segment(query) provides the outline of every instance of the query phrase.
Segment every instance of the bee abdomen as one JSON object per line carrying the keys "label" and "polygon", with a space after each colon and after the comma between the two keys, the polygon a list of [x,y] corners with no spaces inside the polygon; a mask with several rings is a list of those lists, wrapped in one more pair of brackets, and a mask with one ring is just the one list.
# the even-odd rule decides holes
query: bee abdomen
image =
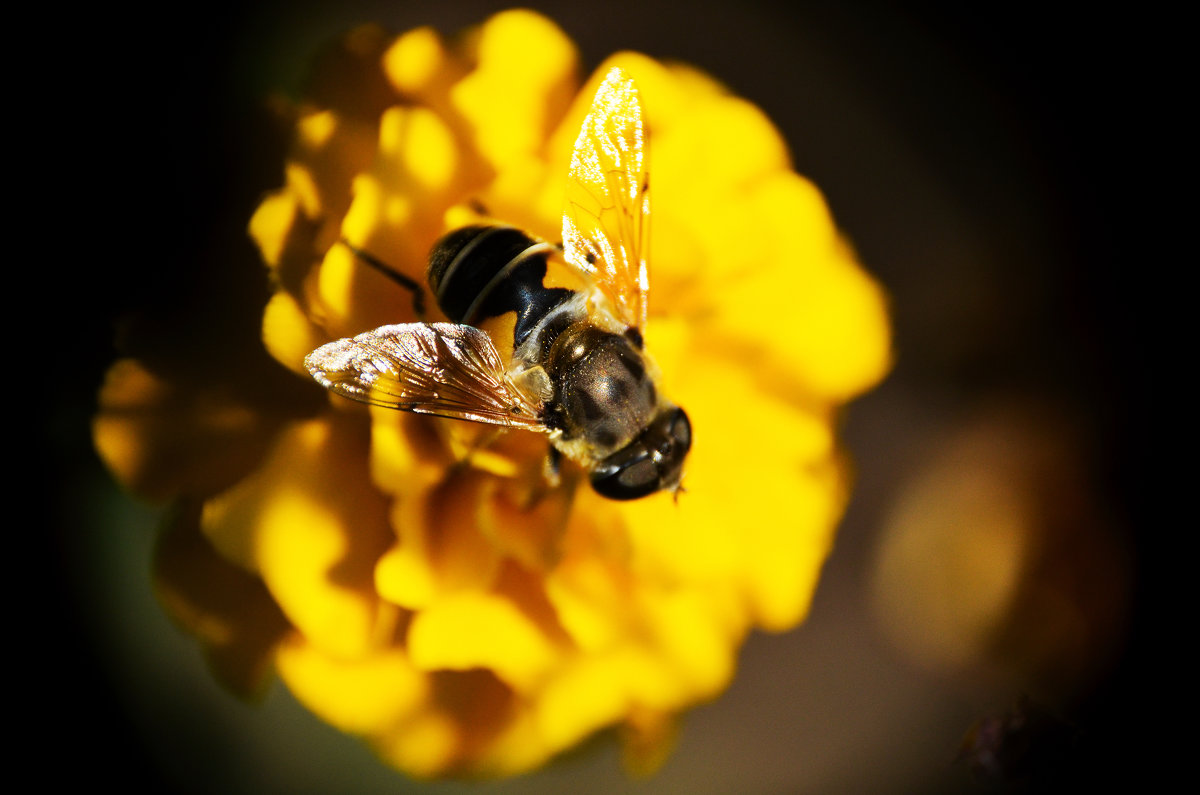
{"label": "bee abdomen", "polygon": [[513,311],[517,315],[514,346],[519,346],[537,325],[552,309],[570,298],[574,291],[563,288],[546,288],[547,258],[554,249],[550,244],[534,239],[514,227],[474,225],[454,231],[440,240],[431,251],[428,273],[428,282],[442,312],[453,322],[477,326],[489,319]]}
{"label": "bee abdomen", "polygon": [[469,322],[466,314],[475,300],[507,265],[520,257],[537,244],[528,235],[512,227],[473,225],[451,232],[440,240],[431,251],[427,277],[429,285],[442,311],[454,322]]}

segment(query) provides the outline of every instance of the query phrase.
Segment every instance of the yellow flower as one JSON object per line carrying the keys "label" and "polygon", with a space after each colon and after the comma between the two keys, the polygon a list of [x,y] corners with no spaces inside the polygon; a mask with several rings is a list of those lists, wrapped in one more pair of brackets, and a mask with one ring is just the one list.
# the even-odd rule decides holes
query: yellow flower
{"label": "yellow flower", "polygon": [[[134,491],[177,504],[155,563],[160,592],[171,613],[202,641],[217,673],[238,692],[255,693],[276,673],[308,708],[339,729],[364,736],[387,762],[413,775],[511,775],[532,769],[603,728],[619,727],[634,767],[652,768],[667,752],[676,716],[727,687],[741,642],[752,628],[785,631],[803,620],[849,489],[835,433],[838,407],[883,377],[890,360],[883,293],[859,267],[816,188],[791,170],[785,145],[764,114],[694,69],[622,52],[581,86],[575,47],[551,22],[531,12],[512,10],[451,42],[424,28],[391,38],[372,26],[353,31],[318,65],[310,94],[292,109],[294,137],[282,187],[264,198],[249,226],[276,286],[262,318],[262,345],[292,374],[289,400],[252,400],[231,374],[181,382],[135,360],[119,361],[108,374],[95,427],[96,446],[116,476]],[[586,487],[545,488],[545,437],[514,431],[501,436],[467,423],[360,406],[322,393],[303,368],[304,355],[332,339],[415,318],[409,294],[356,257],[341,238],[420,283],[431,244],[485,206],[490,216],[556,241],[570,150],[600,78],[614,64],[634,76],[645,108],[654,181],[647,342],[664,374],[663,388],[691,417],[695,438],[679,499],[665,493],[626,503],[607,501]]]}

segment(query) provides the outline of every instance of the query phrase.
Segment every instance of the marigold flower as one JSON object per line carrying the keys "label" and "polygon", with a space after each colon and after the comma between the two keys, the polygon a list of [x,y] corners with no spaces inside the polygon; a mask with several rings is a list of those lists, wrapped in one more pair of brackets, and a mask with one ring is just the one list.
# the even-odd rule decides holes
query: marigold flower
{"label": "marigold flower", "polygon": [[[315,408],[285,412],[237,398],[239,386],[208,379],[202,389],[176,383],[132,359],[110,370],[95,425],[96,446],[116,476],[135,492],[179,503],[156,562],[160,592],[175,617],[200,638],[221,678],[242,693],[261,689],[274,670],[304,705],[337,728],[365,737],[387,762],[413,775],[512,775],[531,769],[603,728],[620,727],[634,766],[652,766],[667,751],[676,715],[727,687],[741,642],[752,628],[783,632],[803,620],[847,494],[847,470],[833,431],[839,406],[878,381],[889,366],[889,336],[883,294],[856,262],[815,186],[791,171],[785,144],[762,112],[698,71],[631,53],[615,55],[580,86],[576,48],[551,22],[531,12],[513,10],[450,42],[425,27],[391,38],[373,26],[352,31],[318,68],[309,96],[293,108],[295,134],[282,186],[264,199],[249,224],[276,288],[262,315],[262,343]],[[501,435],[472,424],[361,406],[322,393],[303,368],[304,355],[326,342],[386,324],[415,321],[410,296],[339,243],[342,238],[420,284],[430,248],[444,233],[477,217],[477,209],[549,240],[558,240],[567,163],[600,76],[616,64],[635,78],[644,102],[654,183],[648,340],[673,400],[686,407],[696,433],[681,495],[659,494],[624,504],[607,500],[568,477],[557,490],[545,487],[545,437],[516,431]]]}

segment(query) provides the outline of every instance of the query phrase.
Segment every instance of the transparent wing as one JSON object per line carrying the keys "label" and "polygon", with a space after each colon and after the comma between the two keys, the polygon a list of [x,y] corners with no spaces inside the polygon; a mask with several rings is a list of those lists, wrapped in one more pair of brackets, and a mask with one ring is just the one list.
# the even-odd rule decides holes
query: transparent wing
{"label": "transparent wing", "polygon": [[415,323],[384,326],[349,339],[343,339],[324,345],[307,356],[304,363],[312,376],[332,392],[357,401],[384,407],[503,426],[546,430],[539,418],[544,404],[538,397],[525,391],[507,374],[503,363],[487,333],[470,326],[445,323]]}
{"label": "transparent wing", "polygon": [[642,328],[645,320],[648,279],[646,260],[649,213],[648,180],[642,110],[638,91],[628,73],[613,67],[601,84],[576,142],[570,166],[563,222],[564,257],[573,265],[590,274],[627,325]]}

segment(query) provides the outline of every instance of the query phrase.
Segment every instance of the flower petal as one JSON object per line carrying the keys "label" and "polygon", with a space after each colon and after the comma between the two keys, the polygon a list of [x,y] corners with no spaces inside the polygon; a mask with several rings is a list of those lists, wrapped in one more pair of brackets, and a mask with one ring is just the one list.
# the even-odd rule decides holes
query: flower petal
{"label": "flower petal", "polygon": [[494,671],[499,678],[517,690],[525,691],[545,677],[558,658],[555,648],[536,623],[523,614],[515,604],[500,596],[475,592],[464,592],[443,598],[416,615],[409,629],[407,643],[415,665],[423,670],[468,670],[478,668]]}
{"label": "flower petal", "polygon": [[452,94],[454,105],[473,130],[473,146],[494,170],[499,171],[510,163],[541,151],[547,134],[563,115],[574,93],[577,54],[573,44],[550,20],[529,11],[515,10],[494,15],[480,28],[475,49],[475,69],[455,86]]}
{"label": "flower petal", "polygon": [[365,469],[366,447],[361,428],[352,416],[334,415],[291,425],[284,430],[256,473],[204,505],[202,529],[221,553],[247,569],[258,572],[288,618],[307,639],[330,654],[354,658],[390,639],[397,615],[395,608],[385,609],[374,589],[374,565],[392,540],[385,499],[371,488]]}
{"label": "flower petal", "polygon": [[211,494],[233,483],[256,464],[278,419],[264,417],[217,385],[187,386],[163,379],[135,360],[127,359],[116,362],[108,372],[99,397],[99,412],[93,422],[93,442],[106,465],[125,486],[149,500],[162,501],[186,494],[199,495]]}
{"label": "flower petal", "polygon": [[289,629],[289,624],[260,580],[220,557],[199,530],[199,511],[183,509],[176,512],[167,525],[157,545],[154,560],[154,582],[157,595],[173,618],[203,642],[208,661],[218,679],[229,688],[245,697],[260,696],[270,682],[274,648]]}
{"label": "flower petal", "polygon": [[295,632],[280,646],[276,661],[280,675],[297,698],[324,720],[346,732],[369,734],[391,731],[397,726],[414,719],[425,710],[433,684],[425,673],[414,668],[403,650],[396,648],[383,649],[354,659],[330,656]]}

